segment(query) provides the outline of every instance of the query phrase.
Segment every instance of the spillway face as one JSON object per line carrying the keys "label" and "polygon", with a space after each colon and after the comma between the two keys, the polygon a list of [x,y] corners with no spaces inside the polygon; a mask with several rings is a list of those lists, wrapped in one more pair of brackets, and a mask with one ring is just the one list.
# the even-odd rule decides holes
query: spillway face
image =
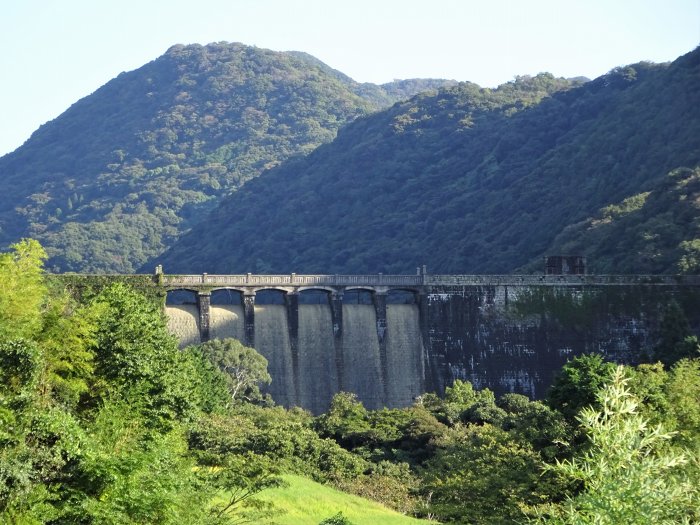
{"label": "spillway face", "polygon": [[254,310],[255,320],[255,349],[268,360],[268,372],[272,378],[272,382],[267,390],[276,403],[288,407],[298,405],[295,391],[291,349],[288,326],[286,305],[268,304],[265,305],[256,305]]}
{"label": "spillway face", "polygon": [[210,338],[215,339],[234,338],[243,341],[245,340],[243,307],[239,305],[212,305],[210,308]]}
{"label": "spillway face", "polygon": [[425,385],[424,376],[424,351],[421,336],[418,304],[388,304],[387,310],[386,358],[387,364],[386,406],[392,408],[410,406],[416,397],[424,392]]}
{"label": "spillway face", "polygon": [[328,410],[332,397],[338,390],[338,377],[334,341],[332,314],[329,304],[300,304],[298,308],[299,322],[298,334],[299,386],[299,405],[315,414],[319,414]]}
{"label": "spillway face", "polygon": [[357,304],[344,304],[342,308],[343,316],[342,359],[343,366],[341,371],[340,384],[342,390],[356,393],[365,406],[370,409],[379,409],[385,405],[379,344],[375,309],[373,305]]}
{"label": "spillway face", "polygon": [[201,343],[199,321],[199,313],[197,305],[191,304],[184,304],[182,305],[166,305],[167,326],[170,332],[176,335],[180,343],[180,348]]}

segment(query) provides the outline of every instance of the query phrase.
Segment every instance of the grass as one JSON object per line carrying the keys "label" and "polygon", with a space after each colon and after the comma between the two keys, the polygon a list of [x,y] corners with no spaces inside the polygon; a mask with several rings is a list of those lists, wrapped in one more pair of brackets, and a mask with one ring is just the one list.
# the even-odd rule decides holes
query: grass
{"label": "grass", "polygon": [[276,508],[285,512],[274,517],[274,523],[280,525],[318,525],[319,522],[340,512],[355,525],[425,525],[433,522],[407,517],[385,507],[375,502],[342,492],[300,476],[287,475],[283,477],[289,486],[265,491],[259,496],[263,499],[273,502]]}

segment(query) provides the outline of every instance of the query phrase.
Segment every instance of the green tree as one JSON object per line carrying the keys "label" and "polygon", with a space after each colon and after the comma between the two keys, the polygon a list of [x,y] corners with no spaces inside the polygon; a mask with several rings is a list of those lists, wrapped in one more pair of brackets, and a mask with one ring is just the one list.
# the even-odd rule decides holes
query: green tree
{"label": "green tree", "polygon": [[554,380],[548,394],[548,402],[551,407],[560,411],[568,420],[573,420],[580,410],[597,402],[597,393],[611,379],[611,375],[615,368],[613,363],[605,362],[599,354],[587,354],[574,358],[565,364]]}
{"label": "green tree", "polygon": [[499,525],[520,522],[522,518],[522,508],[547,499],[547,485],[541,482],[540,471],[543,464],[538,453],[528,444],[515,438],[509,433],[489,424],[460,426],[451,429],[439,443],[435,456],[426,463],[420,491],[427,503],[425,513],[434,516],[441,522],[467,524],[474,523]]}
{"label": "green tree", "polygon": [[42,317],[42,328],[36,339],[45,354],[47,387],[51,389],[52,395],[60,402],[71,407],[77,405],[82,395],[88,392],[94,371],[94,351],[99,316],[104,312],[101,304],[80,305],[63,290],[58,290],[49,295]]}
{"label": "green tree", "polygon": [[680,359],[696,357],[700,356],[700,344],[697,338],[691,332],[688,320],[681,306],[675,301],[671,301],[663,311],[659,329],[660,333],[660,339],[654,350],[654,357],[663,363],[668,367]]}
{"label": "green tree", "polygon": [[201,409],[203,400],[197,396],[201,391],[197,385],[196,367],[191,366],[190,356],[179,351],[176,339],[167,329],[164,315],[159,307],[122,283],[116,283],[103,289],[93,300],[93,304],[100,304],[104,311],[99,317],[95,340],[95,374],[93,396],[103,397],[110,393],[122,396],[133,406],[140,406],[143,413],[154,423],[167,425],[177,420],[189,420]]}
{"label": "green tree", "polygon": [[700,238],[694,238],[696,239],[682,241],[679,245],[679,249],[683,254],[680,258],[678,264],[678,270],[684,274],[692,274],[700,272]]}
{"label": "green tree", "polygon": [[665,426],[677,432],[674,439],[683,444],[691,450],[695,450],[700,459],[700,359],[683,359],[675,363],[671,369],[664,387],[666,401],[665,405],[659,408],[657,412]]}
{"label": "green tree", "polygon": [[617,367],[613,373],[610,383],[597,393],[597,408],[589,407],[582,409],[578,419],[588,439],[589,446],[574,459],[561,462],[546,468],[582,484],[583,490],[567,499],[563,504],[540,509],[539,523],[566,524],[591,524],[602,525],[664,523],[693,523],[700,518],[697,503],[700,499],[700,491],[697,484],[689,480],[684,469],[689,459],[684,453],[668,445],[672,436],[659,425],[652,426],[639,414],[639,402],[631,393],[623,367]]}
{"label": "green tree", "polygon": [[332,398],[329,410],[316,419],[316,428],[321,436],[333,438],[345,448],[351,449],[362,444],[364,435],[370,430],[368,411],[353,393],[339,392]]}
{"label": "green tree", "polygon": [[517,439],[523,440],[531,445],[547,459],[550,460],[563,452],[566,448],[565,442],[572,436],[572,429],[560,412],[552,409],[540,401],[530,401],[526,396],[510,393],[501,397],[498,401],[498,405],[506,412],[501,425],[503,429],[508,431]]}
{"label": "green tree", "polygon": [[81,455],[81,446],[85,436],[76,419],[59,406],[55,405],[42,387],[45,364],[42,351],[34,342],[25,340],[14,340],[0,343],[0,518],[11,524],[43,524],[62,515],[59,490],[64,480],[67,466],[75,463]]}
{"label": "green tree", "polygon": [[232,401],[244,400],[249,402],[262,400],[260,386],[271,383],[271,378],[267,370],[268,361],[254,349],[244,346],[238,339],[228,338],[208,341],[198,346],[199,350],[208,358],[213,365],[223,372],[230,395]]}
{"label": "green tree", "polygon": [[242,455],[228,455],[215,465],[210,467],[206,474],[210,483],[219,490],[223,497],[223,501],[214,505],[211,510],[211,514],[216,520],[229,519],[234,523],[259,523],[262,519],[271,517],[277,513],[272,503],[256,497],[265,489],[283,486],[284,482],[279,476],[280,468],[269,458],[251,453]]}
{"label": "green tree", "polygon": [[121,400],[106,400],[86,424],[87,438],[82,442],[83,451],[78,462],[67,472],[61,494],[65,507],[65,523],[100,523],[108,525],[166,524],[173,525],[182,523],[207,524],[211,507],[211,501],[216,489],[202,480],[193,456],[189,453],[183,430],[178,424],[167,430],[154,429],[150,421],[144,418],[138,409]]}
{"label": "green tree", "polygon": [[42,307],[46,297],[47,291],[43,278],[43,262],[47,256],[45,251],[37,241],[30,239],[25,239],[11,246],[12,252],[0,254],[0,339],[17,338],[31,338],[40,330]]}

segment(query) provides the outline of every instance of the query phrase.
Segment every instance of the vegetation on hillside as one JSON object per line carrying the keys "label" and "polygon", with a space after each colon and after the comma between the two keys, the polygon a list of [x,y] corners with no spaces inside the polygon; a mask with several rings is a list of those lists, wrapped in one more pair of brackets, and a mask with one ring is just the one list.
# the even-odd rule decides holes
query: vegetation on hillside
{"label": "vegetation on hillside", "polygon": [[170,246],[178,236],[203,218],[221,198],[254,177],[289,158],[308,153],[321,144],[332,140],[341,125],[421,90],[443,85],[446,81],[395,82],[385,87],[355,82],[305,53],[281,53],[237,44],[221,43],[207,45],[173,46],[164,55],[137,70],[122,74],[74,105],[62,115],[38,129],[22,147],[0,159],[0,173],[5,191],[0,195],[0,246],[26,235],[42,240],[50,257],[48,266],[54,270],[93,272],[131,272]]}
{"label": "vegetation on hillside", "polygon": [[[554,240],[550,252],[555,253],[574,253],[587,255],[590,262],[590,270],[595,273],[607,274],[614,273],[683,273],[700,274],[700,166],[694,169],[682,168],[674,170],[651,186],[648,191],[630,196],[620,202],[603,207],[594,217],[565,228]],[[536,268],[535,262],[528,267]]]}
{"label": "vegetation on hillside", "polygon": [[[458,524],[516,524],[528,519],[543,523],[648,523],[650,517],[662,523],[694,523],[700,519],[700,346],[671,304],[657,355],[668,362],[618,368],[595,356],[580,356],[565,366],[546,403],[513,393],[496,398],[490,390],[475,390],[469,382],[456,381],[441,398],[427,392],[408,408],[368,410],[350,393],[337,393],[328,412],[316,417],[300,409],[274,406],[257,388],[268,379],[261,356],[234,341],[215,341],[179,351],[158,306],[118,281],[83,296],[80,302],[44,278],[42,262],[47,256],[37,241],[25,240],[0,256],[0,280],[4,286],[0,309],[0,522],[11,524],[195,524],[272,523],[287,504],[276,506],[275,490],[290,479],[296,490],[309,491],[301,476],[380,503],[404,515]],[[350,509],[331,507],[349,502],[329,495],[316,523],[335,524],[362,523]],[[376,510],[389,523],[409,523]]]}
{"label": "vegetation on hillside", "polygon": [[[608,272],[660,272],[693,271],[699,237],[693,178],[700,161],[700,48],[666,65],[643,63],[617,68],[604,76],[581,85],[545,74],[518,78],[493,90],[466,83],[421,95],[345,126],[332,143],[321,147],[308,156],[271,170],[222,202],[203,225],[197,226],[158,260],[169,271],[240,273],[246,272],[411,273],[423,263],[434,273],[508,273],[557,250],[574,250],[589,257],[593,268]],[[600,210],[612,220],[615,233],[592,222]],[[636,214],[627,213],[630,207],[640,207],[646,195],[648,203]]]}

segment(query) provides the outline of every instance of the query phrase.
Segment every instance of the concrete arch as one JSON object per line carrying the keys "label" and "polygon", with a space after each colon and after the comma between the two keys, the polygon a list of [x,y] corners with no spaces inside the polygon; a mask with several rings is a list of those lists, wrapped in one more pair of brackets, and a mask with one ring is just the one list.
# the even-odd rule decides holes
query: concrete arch
{"label": "concrete arch", "polygon": [[166,306],[193,304],[197,304],[198,291],[187,288],[175,288],[166,290],[166,298],[165,302]]}
{"label": "concrete arch", "polygon": [[303,286],[296,289],[300,293],[316,290],[323,291],[331,294],[338,293],[340,289],[328,286],[322,286],[310,285],[308,286]]}
{"label": "concrete arch", "polygon": [[419,302],[418,297],[418,292],[409,288],[392,288],[388,290],[386,295],[387,299],[386,300],[387,304],[416,304]]}
{"label": "concrete arch", "polygon": [[373,304],[376,290],[370,287],[349,287],[344,290],[343,297],[343,304]]}
{"label": "concrete arch", "polygon": [[245,288],[246,293],[250,294],[251,293],[256,294],[260,292],[269,291],[276,291],[280,292],[284,294],[288,294],[293,293],[295,289],[291,287],[279,286],[273,286],[275,285],[268,286],[264,286],[248,287]]}
{"label": "concrete arch", "polygon": [[242,294],[243,294],[250,289],[249,287],[241,286],[221,286],[223,287],[212,288],[210,289],[212,293],[219,291],[225,290],[229,290],[238,292]]}
{"label": "concrete arch", "polygon": [[325,288],[317,287],[309,287],[299,291],[298,296],[299,304],[330,304],[330,302],[333,291]]}
{"label": "concrete arch", "polygon": [[388,293],[394,291],[404,291],[412,293],[417,295],[421,293],[421,289],[419,287],[405,286],[393,286],[388,288]]}
{"label": "concrete arch", "polygon": [[211,296],[210,303],[212,306],[217,305],[239,305],[243,304],[244,291],[231,288],[220,288],[211,291]]}
{"label": "concrete arch", "polygon": [[279,288],[272,287],[268,288],[255,289],[255,304],[264,305],[286,304],[286,299],[288,291]]}
{"label": "concrete arch", "polygon": [[352,285],[350,286],[346,286],[343,291],[352,291],[363,290],[375,294],[377,291],[376,287],[363,285]]}

